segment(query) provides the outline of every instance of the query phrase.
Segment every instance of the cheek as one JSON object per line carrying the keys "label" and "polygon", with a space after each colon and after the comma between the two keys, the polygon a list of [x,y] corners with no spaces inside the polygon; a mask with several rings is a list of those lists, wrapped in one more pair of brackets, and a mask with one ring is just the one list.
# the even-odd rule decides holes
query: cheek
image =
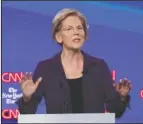
{"label": "cheek", "polygon": [[62,35],[62,39],[63,43],[67,44],[71,43],[69,42],[72,38],[72,36],[68,35]]}
{"label": "cheek", "polygon": [[81,37],[85,39],[85,32],[82,32],[81,35]]}
{"label": "cheek", "polygon": [[70,38],[71,36],[67,34],[63,34],[62,37],[63,40],[67,39],[66,40]]}

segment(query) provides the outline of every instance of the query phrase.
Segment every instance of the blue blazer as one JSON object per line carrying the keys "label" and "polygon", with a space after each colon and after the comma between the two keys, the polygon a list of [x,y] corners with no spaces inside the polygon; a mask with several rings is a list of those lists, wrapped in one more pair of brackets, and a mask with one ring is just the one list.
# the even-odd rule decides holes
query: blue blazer
{"label": "blue blazer", "polygon": [[[19,110],[21,114],[32,114],[36,112],[38,105],[42,98],[43,96],[45,100],[46,109],[47,113],[72,113],[72,109],[70,95],[69,86],[67,82],[66,78],[62,65],[60,55],[61,57],[61,52],[60,52],[52,58],[39,62],[35,70],[33,77],[34,82],[40,77],[42,77],[42,81],[35,92],[32,96],[31,100],[27,103],[24,103],[23,98],[20,99],[16,102],[18,106]],[[82,51],[84,58],[83,79],[83,83],[82,87],[84,103],[84,113],[104,113],[106,108],[108,112],[117,114],[116,115],[116,117],[121,117],[125,110],[127,105],[127,102],[122,102],[120,97],[119,95],[115,90],[113,86],[113,82],[112,78],[111,73],[105,61],[102,59],[97,58],[93,57]]]}

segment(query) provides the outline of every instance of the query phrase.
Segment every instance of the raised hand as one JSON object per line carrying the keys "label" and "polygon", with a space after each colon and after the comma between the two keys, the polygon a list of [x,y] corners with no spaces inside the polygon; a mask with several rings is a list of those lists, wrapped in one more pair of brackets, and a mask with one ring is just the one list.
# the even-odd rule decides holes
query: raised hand
{"label": "raised hand", "polygon": [[122,79],[120,79],[118,84],[116,84],[114,83],[113,85],[118,93],[122,96],[127,96],[131,89],[132,88],[131,81],[130,81],[126,78]]}
{"label": "raised hand", "polygon": [[32,73],[26,73],[21,80],[21,84],[20,82],[21,86],[21,87],[23,94],[23,98],[25,102],[28,102],[30,99],[32,95],[36,90],[39,84],[42,80],[42,77],[38,78],[36,82],[34,83],[32,79]]}

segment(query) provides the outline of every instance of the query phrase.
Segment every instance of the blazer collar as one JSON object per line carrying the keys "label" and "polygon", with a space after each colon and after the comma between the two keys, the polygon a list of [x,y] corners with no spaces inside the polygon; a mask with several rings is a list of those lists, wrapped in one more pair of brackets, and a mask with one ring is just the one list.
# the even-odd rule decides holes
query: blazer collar
{"label": "blazer collar", "polygon": [[[83,55],[84,59],[83,73],[84,71],[85,73],[88,69],[90,67],[94,64],[95,65],[96,64],[98,60],[96,58],[89,55],[83,51],[81,51]],[[61,60],[61,54],[62,52],[61,51],[57,53],[53,58],[53,62],[54,62],[56,66],[55,65],[56,69],[57,69],[63,73],[64,73],[64,71]]]}

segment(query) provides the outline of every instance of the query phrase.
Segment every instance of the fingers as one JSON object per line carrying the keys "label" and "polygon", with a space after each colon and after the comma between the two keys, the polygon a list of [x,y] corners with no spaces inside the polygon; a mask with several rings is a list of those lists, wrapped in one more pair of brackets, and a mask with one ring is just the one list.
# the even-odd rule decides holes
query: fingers
{"label": "fingers", "polygon": [[132,87],[131,82],[129,79],[127,86],[131,88]]}
{"label": "fingers", "polygon": [[24,91],[29,89],[30,90],[32,91],[30,92],[34,92],[35,91],[42,80],[42,77],[38,78],[38,79],[35,83],[31,80],[27,80],[21,84],[21,89]]}
{"label": "fingers", "polygon": [[126,78],[124,78],[124,86],[130,90],[132,86],[131,85],[131,81]]}
{"label": "fingers", "polygon": [[122,79],[120,79],[119,82],[119,89],[121,89],[121,88],[124,84],[124,80]]}
{"label": "fingers", "polygon": [[27,80],[32,80],[32,73],[30,72],[31,73],[26,72],[23,76],[20,83],[22,89],[23,88],[24,88],[26,84],[27,86],[28,81],[27,83]]}
{"label": "fingers", "polygon": [[32,72],[28,73],[27,71],[23,76],[21,80],[21,83],[25,82],[27,80],[31,80],[32,78]]}
{"label": "fingers", "polygon": [[27,76],[28,80],[31,80],[32,78],[32,72],[28,73]]}
{"label": "fingers", "polygon": [[36,89],[42,80],[42,77],[40,77],[40,79],[39,77],[35,83]]}
{"label": "fingers", "polygon": [[113,84],[114,88],[115,86],[116,91],[118,91],[122,89],[124,89],[128,90],[126,89],[130,90],[132,88],[131,81],[126,78],[122,78],[124,79],[120,79],[118,84]]}
{"label": "fingers", "polygon": [[121,80],[120,78],[119,83],[126,87],[129,87],[131,85],[131,81],[126,78],[122,79]]}
{"label": "fingers", "polygon": [[131,87],[132,89],[131,81],[126,78],[122,79],[119,80],[120,88],[124,88],[122,89],[126,90],[130,91]]}
{"label": "fingers", "polygon": [[23,74],[23,75],[21,79],[21,83],[25,82],[27,79],[26,74]]}
{"label": "fingers", "polygon": [[129,89],[130,91],[132,87],[131,82],[130,81],[128,85]]}
{"label": "fingers", "polygon": [[26,81],[26,78],[23,74],[23,76],[20,83],[22,84],[22,83]]}
{"label": "fingers", "polygon": [[32,78],[32,72],[28,72],[30,73],[26,72],[25,76],[27,80],[31,80]]}

